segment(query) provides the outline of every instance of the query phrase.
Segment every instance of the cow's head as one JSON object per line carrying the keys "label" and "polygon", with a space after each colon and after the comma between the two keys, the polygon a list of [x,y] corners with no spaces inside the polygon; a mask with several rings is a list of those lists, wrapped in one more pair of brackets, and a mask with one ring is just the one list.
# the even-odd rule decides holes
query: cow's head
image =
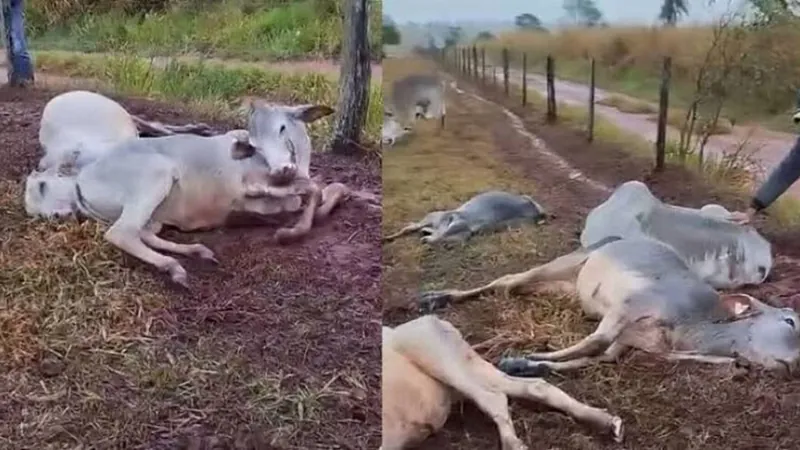
{"label": "cow's head", "polygon": [[305,125],[333,113],[333,109],[327,106],[310,104],[293,106],[270,104],[258,99],[248,99],[248,128],[249,142],[255,149],[255,155],[261,157],[269,168],[269,175],[273,184],[280,185],[289,183],[297,177],[308,178],[312,148],[310,139]]}
{"label": "cow's head", "polygon": [[411,128],[407,126],[403,126],[396,120],[391,112],[386,112],[385,110],[384,115],[381,133],[382,137],[381,140],[382,146],[388,147],[392,146],[406,136],[411,133]]}
{"label": "cow's head", "polygon": [[43,171],[36,170],[27,177],[24,196],[25,210],[28,215],[33,217],[54,218],[66,217],[72,215],[75,210],[75,195],[76,175],[73,171],[51,168]]}
{"label": "cow's head", "polygon": [[[747,360],[754,362],[767,368],[774,369],[787,368],[790,372],[795,370],[800,359],[800,319],[795,311],[790,308],[777,308],[762,302],[748,294],[720,294],[720,301],[730,320],[726,326],[733,327],[736,338],[734,351]],[[739,336],[736,330],[740,330],[743,335]]]}

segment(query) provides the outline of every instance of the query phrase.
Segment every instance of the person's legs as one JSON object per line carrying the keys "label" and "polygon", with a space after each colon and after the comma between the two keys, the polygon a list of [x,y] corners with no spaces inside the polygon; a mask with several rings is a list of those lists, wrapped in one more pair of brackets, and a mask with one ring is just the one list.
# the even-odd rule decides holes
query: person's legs
{"label": "person's legs", "polygon": [[8,78],[10,85],[22,85],[34,82],[34,73],[32,61],[27,46],[25,33],[24,14],[24,0],[7,0],[3,2],[3,10],[4,24],[6,32],[6,42],[9,68]]}

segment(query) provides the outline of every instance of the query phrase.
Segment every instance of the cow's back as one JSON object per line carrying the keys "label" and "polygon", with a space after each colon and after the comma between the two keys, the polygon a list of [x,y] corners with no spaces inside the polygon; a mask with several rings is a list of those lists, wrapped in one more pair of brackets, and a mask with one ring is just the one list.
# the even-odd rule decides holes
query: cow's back
{"label": "cow's back", "polygon": [[43,111],[39,132],[39,140],[46,153],[60,154],[76,150],[82,150],[79,167],[104,154],[116,145],[129,139],[138,137],[138,130],[133,120],[126,110],[116,102],[102,95],[87,91],[71,91],[58,95],[49,101]]}

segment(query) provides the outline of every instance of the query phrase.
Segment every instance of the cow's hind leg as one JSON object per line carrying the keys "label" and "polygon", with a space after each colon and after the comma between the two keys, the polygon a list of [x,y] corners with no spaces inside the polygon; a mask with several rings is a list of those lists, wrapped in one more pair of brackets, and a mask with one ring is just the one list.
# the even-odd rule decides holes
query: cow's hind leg
{"label": "cow's hind leg", "polygon": [[617,442],[621,442],[623,438],[623,430],[621,418],[610,414],[603,409],[592,407],[575,399],[560,389],[539,378],[521,378],[509,376],[503,373],[486,361],[478,357],[470,359],[470,365],[475,375],[494,390],[498,390],[506,395],[519,398],[524,398],[548,406],[605,432],[609,432]]}
{"label": "cow's hind leg", "polygon": [[423,293],[420,300],[420,306],[422,310],[430,311],[444,306],[449,303],[461,301],[475,297],[481,294],[499,289],[503,289],[505,296],[510,295],[511,291],[522,286],[545,282],[557,282],[568,281],[572,282],[578,271],[589,255],[579,251],[558,257],[552,261],[524,272],[505,275],[486,284],[469,290],[449,290],[431,291]]}
{"label": "cow's hind leg", "polygon": [[213,251],[201,244],[183,244],[171,242],[158,237],[155,233],[149,230],[143,230],[140,235],[144,243],[152,248],[170,252],[187,256],[192,256],[218,263]]}
{"label": "cow's hind leg", "polygon": [[627,323],[625,317],[612,311],[605,316],[600,322],[596,330],[584,339],[572,346],[557,351],[541,353],[531,353],[527,357],[533,360],[556,361],[562,361],[571,360],[584,357],[590,357],[597,356],[608,349],[622,332]]}
{"label": "cow's hind leg", "polygon": [[172,281],[187,287],[187,275],[185,270],[176,259],[156,252],[147,246],[141,238],[141,232],[147,225],[156,209],[168,195],[174,183],[174,178],[171,171],[164,171],[157,174],[144,185],[148,188],[140,190],[137,196],[124,204],[121,215],[107,231],[105,235],[106,240],[126,252],[154,266],[161,271],[169,273]]}

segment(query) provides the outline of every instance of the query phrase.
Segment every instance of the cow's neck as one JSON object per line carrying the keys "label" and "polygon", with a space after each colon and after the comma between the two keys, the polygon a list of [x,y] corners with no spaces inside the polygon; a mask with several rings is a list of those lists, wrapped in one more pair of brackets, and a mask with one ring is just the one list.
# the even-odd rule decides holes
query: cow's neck
{"label": "cow's neck", "polygon": [[704,322],[676,327],[673,333],[673,346],[676,350],[695,351],[703,354],[723,356],[731,356],[736,352],[741,353],[747,346],[750,339],[750,320],[744,319],[730,322]]}

